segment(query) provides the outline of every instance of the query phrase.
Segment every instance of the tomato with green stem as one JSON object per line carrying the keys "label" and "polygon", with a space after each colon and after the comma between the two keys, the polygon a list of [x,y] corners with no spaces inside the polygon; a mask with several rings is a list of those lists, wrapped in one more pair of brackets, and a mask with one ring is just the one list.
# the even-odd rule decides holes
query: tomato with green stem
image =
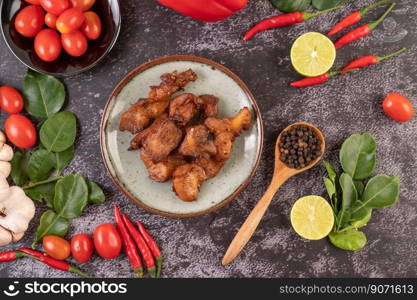
{"label": "tomato with green stem", "polygon": [[13,114],[6,119],[5,125],[5,129],[6,135],[9,141],[14,145],[19,148],[27,149],[32,147],[36,144],[37,138],[37,134],[36,130],[34,126],[30,120],[24,116],[19,114]]}
{"label": "tomato with green stem", "polygon": [[386,115],[392,119],[398,122],[408,122],[413,117],[414,113],[414,109],[412,103],[407,98],[402,95],[398,93],[390,93],[383,102],[383,109]]}
{"label": "tomato with green stem", "polygon": [[47,62],[52,62],[58,58],[61,52],[62,48],[60,39],[59,35],[55,30],[49,29],[44,29],[38,33],[35,38],[34,45],[35,51],[39,58]]}
{"label": "tomato with green stem", "polygon": [[17,15],[14,23],[16,31],[20,33],[22,36],[29,37],[34,37],[42,28],[44,24],[44,13],[40,6],[34,5],[29,5],[24,8],[20,11],[19,11]]}
{"label": "tomato with green stem", "polygon": [[9,114],[16,114],[22,111],[24,104],[24,102],[22,96],[19,91],[18,91],[12,87],[8,86],[1,86],[0,89],[0,106],[2,110]]}

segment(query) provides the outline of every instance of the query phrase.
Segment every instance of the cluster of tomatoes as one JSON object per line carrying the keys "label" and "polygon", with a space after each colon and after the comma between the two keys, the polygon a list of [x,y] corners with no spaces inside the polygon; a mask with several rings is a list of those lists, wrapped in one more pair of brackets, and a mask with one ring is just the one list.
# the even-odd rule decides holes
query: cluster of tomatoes
{"label": "cluster of tomatoes", "polygon": [[[52,62],[58,58],[63,48],[67,54],[74,57],[78,57],[84,55],[88,48],[88,40],[96,40],[100,36],[102,28],[100,17],[94,12],[89,10],[94,4],[96,0],[24,0],[32,5],[26,6],[18,12],[14,23],[16,31],[24,37],[34,38],[34,49],[39,58],[47,62]],[[44,28],[45,23],[49,28]]]}
{"label": "cluster of tomatoes", "polygon": [[17,147],[25,149],[32,148],[36,144],[37,138],[37,132],[32,122],[28,118],[23,115],[19,114],[24,109],[24,102],[22,96],[19,91],[9,86],[0,86],[0,107],[2,110],[11,115],[6,119],[5,126],[5,130],[8,140]]}
{"label": "cluster of tomatoes", "polygon": [[42,241],[42,245],[46,253],[53,258],[60,260],[66,260],[71,254],[74,259],[80,263],[85,263],[89,261],[94,253],[94,248],[101,258],[112,259],[116,257],[120,254],[122,247],[120,235],[114,225],[110,223],[98,225],[94,231],[93,239],[87,234],[77,234],[72,237],[70,242],[69,242],[63,238],[56,236],[45,236]]}

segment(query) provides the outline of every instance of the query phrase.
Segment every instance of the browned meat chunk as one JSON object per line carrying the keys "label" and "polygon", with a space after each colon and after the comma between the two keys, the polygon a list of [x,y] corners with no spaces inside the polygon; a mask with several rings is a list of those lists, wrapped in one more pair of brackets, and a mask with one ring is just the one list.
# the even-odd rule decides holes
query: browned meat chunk
{"label": "browned meat chunk", "polygon": [[251,115],[249,109],[245,107],[246,108],[241,109],[237,115],[231,118],[225,119],[207,118],[204,123],[207,127],[215,136],[214,143],[217,149],[217,153],[215,156],[215,160],[220,161],[226,161],[230,156],[232,149],[234,138],[240,135],[243,131],[248,129],[250,125],[251,121]]}
{"label": "browned meat chunk", "polygon": [[196,102],[197,97],[195,95],[187,93],[188,94],[182,94],[176,97],[171,101],[169,109],[169,115],[170,119],[176,122],[179,126],[184,126],[198,113],[198,108]]}
{"label": "browned meat chunk", "polygon": [[142,131],[135,136],[132,140],[130,144],[129,150],[134,150],[138,149],[143,146],[142,145],[144,140],[161,125],[164,120],[168,119],[168,115],[169,114],[165,113],[161,115],[152,123],[152,125]]}
{"label": "browned meat chunk", "polygon": [[179,149],[179,153],[185,156],[198,157],[215,155],[217,151],[216,147],[213,141],[208,138],[210,133],[206,126],[202,125],[196,125],[194,126],[187,127],[185,137]]}
{"label": "browned meat chunk", "polygon": [[203,168],[205,172],[207,179],[209,179],[215,177],[220,171],[224,165],[225,162],[221,161],[215,161],[214,159],[205,157],[201,157],[197,159],[196,158],[195,163]]}
{"label": "browned meat chunk", "polygon": [[148,170],[149,176],[152,180],[159,182],[163,182],[167,181],[171,178],[175,168],[181,165],[186,163],[183,158],[181,154],[175,153],[170,155],[164,160],[160,162],[156,163],[153,162],[150,155],[143,148],[140,152],[141,158],[145,165]]}
{"label": "browned meat chunk", "polygon": [[171,152],[178,146],[181,141],[183,135],[181,130],[176,126],[174,122],[168,119],[163,119],[146,137],[142,143],[143,147],[150,156],[153,162],[159,162],[166,159]]}
{"label": "browned meat chunk", "polygon": [[200,96],[196,99],[199,109],[201,109],[205,117],[217,117],[218,107],[217,105],[219,100],[217,97],[210,95],[204,95]]}
{"label": "browned meat chunk", "polygon": [[202,182],[206,179],[206,175],[204,169],[198,165],[194,163],[189,163],[180,166],[176,168],[173,174],[173,190],[181,200],[189,202],[197,200],[197,199]]}
{"label": "browned meat chunk", "polygon": [[135,134],[146,128],[152,120],[156,118],[164,112],[169,105],[169,100],[172,94],[183,88],[188,82],[196,80],[196,74],[191,69],[178,74],[176,71],[161,76],[161,85],[152,87],[147,99],[141,99],[131,106],[129,110],[122,114],[119,129],[123,131],[127,130],[134,134]]}

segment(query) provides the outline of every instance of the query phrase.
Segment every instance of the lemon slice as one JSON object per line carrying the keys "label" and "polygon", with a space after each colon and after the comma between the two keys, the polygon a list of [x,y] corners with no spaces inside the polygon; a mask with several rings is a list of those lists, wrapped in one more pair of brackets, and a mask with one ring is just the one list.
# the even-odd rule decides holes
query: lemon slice
{"label": "lemon slice", "polygon": [[291,223],[295,231],[303,238],[311,240],[318,240],[327,236],[333,228],[334,222],[334,215],[331,207],[325,199],[319,196],[312,195],[303,197],[296,201],[291,211]]}
{"label": "lemon slice", "polygon": [[332,41],[323,34],[315,32],[309,32],[299,37],[294,43],[291,49],[291,61],[295,70],[302,75],[308,77],[313,77],[322,75],[330,70],[334,63],[336,56],[336,49]]}

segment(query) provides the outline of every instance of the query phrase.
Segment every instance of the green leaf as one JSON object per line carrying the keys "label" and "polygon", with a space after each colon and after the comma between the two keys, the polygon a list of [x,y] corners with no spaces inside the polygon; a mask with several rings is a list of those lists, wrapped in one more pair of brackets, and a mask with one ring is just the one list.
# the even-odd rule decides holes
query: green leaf
{"label": "green leaf", "polygon": [[343,198],[342,201],[342,208],[344,209],[348,209],[356,202],[358,198],[356,189],[352,178],[349,174],[343,173],[340,177],[339,181],[342,191]]}
{"label": "green leaf", "polygon": [[55,188],[55,182],[51,182],[53,183],[48,183],[40,185],[30,189],[26,189],[25,191],[26,195],[32,199],[38,201],[43,202],[45,201],[47,206],[51,208],[52,208],[53,198],[54,200]]}
{"label": "green leaf", "polygon": [[349,221],[351,218],[351,213],[349,209],[344,209],[342,208],[338,213],[336,217],[336,227],[337,229],[342,228],[346,225],[347,225]]}
{"label": "green leaf", "polygon": [[355,251],[360,250],[366,245],[367,241],[366,235],[362,232],[354,229],[350,229],[342,232],[332,232],[329,234],[329,238],[332,244],[337,247],[344,250]]}
{"label": "green leaf", "polygon": [[67,234],[69,228],[69,224],[67,219],[61,217],[51,210],[46,210],[42,215],[36,232],[34,241],[31,247],[33,247],[40,241],[41,241],[44,236],[49,235],[53,235],[63,237]]}
{"label": "green leaf", "polygon": [[361,198],[365,187],[363,183],[363,182],[355,180],[354,183],[356,189],[358,194],[358,199],[360,199]]}
{"label": "green leaf", "polygon": [[40,118],[48,118],[60,110],[64,104],[65,96],[65,89],[63,84],[59,80],[52,76],[40,74],[29,69],[28,70],[23,80],[23,92],[25,103],[25,108],[27,112],[33,116]]}
{"label": "green leaf", "polygon": [[17,150],[14,154],[11,164],[12,169],[11,170],[11,177],[15,185],[20,186],[24,185],[27,182],[28,178],[26,167],[29,160],[29,155],[26,151],[22,150]]}
{"label": "green leaf", "polygon": [[336,193],[336,189],[334,184],[331,179],[324,177],[323,176],[324,183],[330,200],[332,200]]}
{"label": "green leaf", "polygon": [[58,113],[47,119],[41,128],[40,133],[40,138],[41,142],[46,149],[51,152],[61,152],[66,150],[74,144],[76,135],[76,117],[72,112],[64,111]]}
{"label": "green leaf", "polygon": [[337,6],[345,2],[347,0],[312,0],[313,6],[319,10],[323,10],[332,8]]}
{"label": "green leaf", "polygon": [[87,204],[88,196],[88,187],[85,180],[81,175],[77,174],[72,174],[64,177],[57,182],[55,188],[55,194],[54,198],[53,205],[54,210],[58,213],[58,215],[67,219],[73,219],[80,216],[83,210]]}
{"label": "green leaf", "polygon": [[40,181],[47,179],[51,171],[55,165],[55,160],[54,155],[46,150],[42,149],[38,149],[32,153],[27,166],[27,172],[32,182]]}
{"label": "green leaf", "polygon": [[101,204],[105,202],[105,196],[102,190],[99,185],[94,182],[87,179],[86,181],[88,186],[88,203],[91,204]]}
{"label": "green leaf", "polygon": [[74,156],[74,145],[71,145],[67,150],[61,151],[63,152],[54,153],[55,159],[55,167],[58,173],[58,174],[68,166],[72,160]]}
{"label": "green leaf", "polygon": [[362,199],[362,204],[355,208],[354,212],[356,212],[363,208],[381,208],[389,206],[395,204],[398,199],[400,191],[400,180],[397,176],[378,175],[370,179],[365,188]]}
{"label": "green leaf", "polygon": [[309,5],[310,7],[311,1],[312,0],[271,0],[271,1],[275,7],[277,7],[280,11],[285,12],[293,12],[302,11],[306,10]]}
{"label": "green leaf", "polygon": [[340,153],[340,161],[344,172],[349,174],[353,179],[357,180],[364,179],[370,176],[372,173],[376,163],[376,148],[377,146],[374,137],[368,133],[362,134],[354,134],[347,139],[343,144]]}
{"label": "green leaf", "polygon": [[329,162],[325,160],[323,160],[323,163],[327,171],[329,177],[331,181],[335,183],[336,182],[337,174],[335,167]]}
{"label": "green leaf", "polygon": [[[351,226],[357,229],[366,226],[372,216],[372,209],[371,209],[368,208],[363,210],[363,214],[361,216],[359,215],[352,215],[351,218]],[[356,221],[355,219],[356,217]]]}

